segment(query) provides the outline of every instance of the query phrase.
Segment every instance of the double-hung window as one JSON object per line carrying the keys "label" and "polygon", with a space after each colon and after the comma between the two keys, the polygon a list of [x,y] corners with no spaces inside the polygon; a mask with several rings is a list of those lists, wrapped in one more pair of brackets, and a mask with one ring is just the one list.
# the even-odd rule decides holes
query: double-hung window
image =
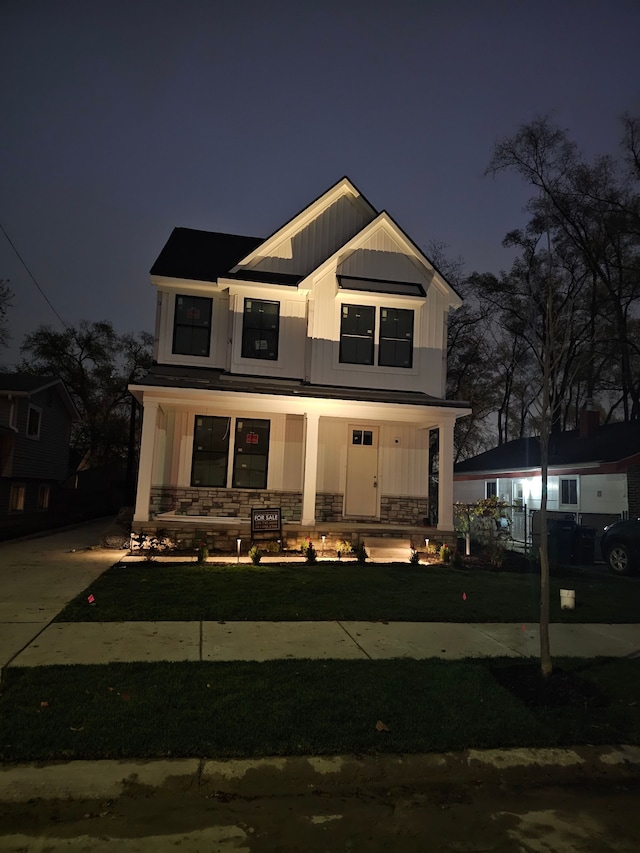
{"label": "double-hung window", "polygon": [[412,367],[413,341],[413,310],[388,308],[382,307],[380,311],[380,334],[378,364],[383,366],[402,367],[408,368]]}
{"label": "double-hung window", "polygon": [[195,419],[191,482],[192,486],[198,487],[227,488],[232,431],[235,430],[235,439],[233,447],[232,487],[237,488],[266,488],[267,482],[270,424],[269,420],[207,416],[198,415]]}
{"label": "double-hung window", "polygon": [[341,310],[340,342],[339,361],[345,363],[372,365],[374,360],[375,307],[369,306],[348,305],[344,304]]}
{"label": "double-hung window", "polygon": [[[373,365],[376,339],[376,307],[372,306],[350,305],[342,304],[341,311],[339,360],[342,363],[352,364]],[[413,332],[414,314],[413,310],[380,307],[379,312],[378,365],[390,367],[411,368],[413,363]]]}
{"label": "double-hung window", "polygon": [[34,439],[39,439],[40,435],[41,419],[41,411],[39,408],[29,405],[26,432],[27,437]]}
{"label": "double-hung window", "polygon": [[242,346],[241,354],[243,358],[278,360],[279,314],[280,302],[251,299],[246,298],[244,302]]}
{"label": "double-hung window", "polygon": [[207,357],[210,355],[212,304],[212,298],[183,295],[177,295],[175,301],[173,345],[172,350],[173,354]]}
{"label": "double-hung window", "polygon": [[196,416],[195,422],[191,486],[226,487],[231,419],[226,417]]}
{"label": "double-hung window", "polygon": [[570,479],[560,479],[561,505],[568,506],[577,506],[578,502],[577,483],[577,479],[574,478]]}
{"label": "double-hung window", "polygon": [[266,488],[267,479],[270,421],[258,419],[245,419],[237,418],[236,425],[233,476],[233,488]]}

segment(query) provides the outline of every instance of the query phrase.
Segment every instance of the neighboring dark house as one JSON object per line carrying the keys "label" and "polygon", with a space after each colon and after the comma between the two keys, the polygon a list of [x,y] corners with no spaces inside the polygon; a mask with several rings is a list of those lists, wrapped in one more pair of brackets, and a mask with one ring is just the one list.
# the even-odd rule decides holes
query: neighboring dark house
{"label": "neighboring dark house", "polygon": [[69,472],[69,453],[71,425],[79,416],[63,382],[55,377],[17,373],[0,373],[0,528],[6,531],[10,527],[20,528],[25,520],[56,511],[60,489]]}

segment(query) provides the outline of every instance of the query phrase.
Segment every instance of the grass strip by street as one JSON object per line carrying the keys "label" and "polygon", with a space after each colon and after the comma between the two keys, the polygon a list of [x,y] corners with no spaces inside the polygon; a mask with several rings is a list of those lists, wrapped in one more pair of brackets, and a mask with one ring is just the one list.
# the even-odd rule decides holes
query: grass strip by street
{"label": "grass strip by street", "polygon": [[[63,609],[55,620],[64,622],[221,620],[230,621],[349,620],[353,621],[534,622],[539,618],[539,576],[534,573],[501,572],[438,566],[414,566],[406,564],[358,564],[322,563],[318,565],[199,565],[195,563],[119,563],[109,569]],[[640,578],[622,578],[596,571],[577,573],[551,578],[551,621],[573,623],[636,623],[640,617]],[[560,610],[560,588],[568,587],[575,590],[576,610]]]}
{"label": "grass strip by street", "polygon": [[[503,674],[513,678],[514,659],[470,660],[455,662],[398,660],[383,661],[291,660],[252,662],[110,664],[93,666],[55,666],[6,670],[0,702],[0,759],[5,762],[185,757],[255,757],[272,755],[410,753],[485,748],[562,746],[588,744],[640,743],[640,659],[556,660],[556,666],[588,688],[584,702],[571,697],[559,705],[540,706],[526,702],[504,685]],[[531,662],[526,660],[517,663],[520,670]]]}

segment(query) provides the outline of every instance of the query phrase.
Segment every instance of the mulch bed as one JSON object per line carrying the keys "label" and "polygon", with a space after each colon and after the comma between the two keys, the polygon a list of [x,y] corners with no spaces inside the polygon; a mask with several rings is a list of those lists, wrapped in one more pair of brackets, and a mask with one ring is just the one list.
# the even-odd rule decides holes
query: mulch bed
{"label": "mulch bed", "polygon": [[532,708],[549,707],[575,707],[588,708],[605,707],[608,703],[607,698],[601,694],[595,685],[581,678],[577,672],[554,668],[550,676],[543,676],[540,667],[540,662],[492,668],[492,675],[499,684]]}

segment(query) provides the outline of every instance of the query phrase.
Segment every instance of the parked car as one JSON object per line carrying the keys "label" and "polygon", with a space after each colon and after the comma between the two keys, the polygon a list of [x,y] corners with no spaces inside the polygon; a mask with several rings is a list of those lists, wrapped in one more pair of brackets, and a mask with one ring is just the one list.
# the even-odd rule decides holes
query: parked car
{"label": "parked car", "polygon": [[629,519],[616,522],[605,527],[601,539],[601,550],[603,558],[610,568],[617,574],[628,574],[640,565],[640,519]]}

